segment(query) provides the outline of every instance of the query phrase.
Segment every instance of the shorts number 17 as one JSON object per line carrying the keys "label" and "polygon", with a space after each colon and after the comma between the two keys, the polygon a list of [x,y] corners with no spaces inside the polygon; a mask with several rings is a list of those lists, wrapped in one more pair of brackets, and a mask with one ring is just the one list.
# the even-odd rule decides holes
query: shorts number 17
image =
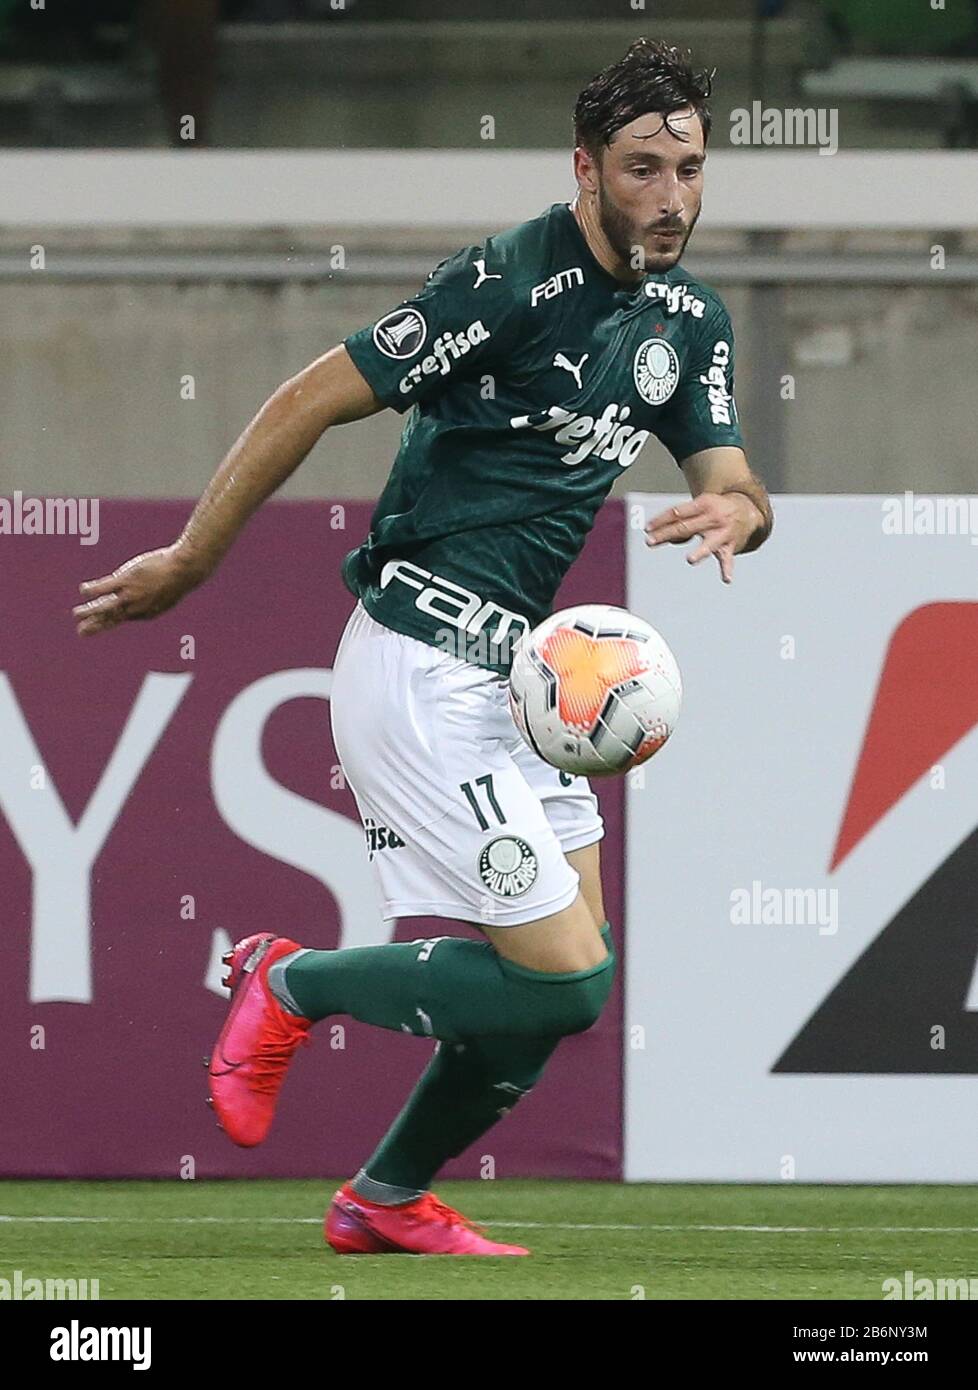
{"label": "shorts number 17", "polygon": [[489,809],[494,815],[499,824],[506,823],[506,817],[498,801],[494,790],[492,774],[486,774],[469,782],[460,783],[460,789],[465,796],[478,822],[480,829],[484,831],[489,829],[490,823],[480,804],[480,800],[474,788],[483,788]]}

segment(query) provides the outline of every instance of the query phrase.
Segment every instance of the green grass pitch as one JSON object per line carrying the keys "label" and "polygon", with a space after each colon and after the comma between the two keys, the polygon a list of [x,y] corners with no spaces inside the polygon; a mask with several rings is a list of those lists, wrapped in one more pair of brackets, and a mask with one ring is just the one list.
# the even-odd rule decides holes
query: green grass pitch
{"label": "green grass pitch", "polygon": [[444,1182],[437,1194],[483,1225],[494,1238],[531,1247],[532,1258],[339,1257],[324,1245],[320,1228],[324,1207],[336,1184],[308,1181],[200,1181],[154,1182],[0,1181],[0,1277],[99,1279],[101,1299],[451,1299],[498,1300],[759,1299],[881,1299],[883,1280],[891,1277],[974,1278],[978,1275],[978,1214],[975,1187],[629,1185],[556,1181]]}

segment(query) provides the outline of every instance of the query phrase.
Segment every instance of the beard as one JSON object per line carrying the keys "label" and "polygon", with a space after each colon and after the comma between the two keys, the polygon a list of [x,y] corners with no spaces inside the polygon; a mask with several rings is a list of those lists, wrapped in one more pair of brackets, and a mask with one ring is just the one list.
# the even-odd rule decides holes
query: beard
{"label": "beard", "polygon": [[[676,265],[683,254],[700,215],[699,209],[687,228],[676,219],[668,223],[639,224],[611,199],[602,184],[598,189],[597,210],[600,226],[611,247],[625,265],[634,266],[636,249],[641,248],[644,259],[642,268],[647,271],[664,272]],[[666,249],[655,249],[654,232],[674,229],[682,234],[675,241],[668,243]]]}

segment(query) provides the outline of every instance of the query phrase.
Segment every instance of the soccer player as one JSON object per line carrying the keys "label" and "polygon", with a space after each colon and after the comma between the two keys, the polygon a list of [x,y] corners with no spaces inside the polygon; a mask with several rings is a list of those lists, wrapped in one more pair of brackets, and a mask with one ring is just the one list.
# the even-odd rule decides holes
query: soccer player
{"label": "soccer player", "polygon": [[77,630],[84,635],[164,612],[212,573],[253,511],[293,472],[326,429],[389,408],[409,413],[396,459],[365,539],[344,561],[344,580],[357,599],[334,663],[331,716],[336,748],[366,826],[388,919],[435,916],[479,926],[485,940],[451,936],[330,952],[263,931],[237,944],[227,958],[233,999],[209,1067],[211,1102],[230,1139],[250,1147],[265,1138],[289,1061],[317,1021],[336,1014],[437,1040],[431,1062],[375,1153],[332,1199],[325,1236],[336,1251],[524,1255],[523,1247],[496,1244],[429,1191],[438,1169],[473,1143],[534,1086],[559,1041],[594,1024],[611,990],[616,958],[602,900],[598,858],[603,825],[586,780],[557,772],[523,742],[508,711],[505,675],[515,641],[544,618],[610,487],[653,433],[678,460],[693,498],[648,522],[649,545],[698,539],[690,563],[714,556],[727,583],[737,554],[758,548],[772,528],[769,498],[745,458],[733,396],[733,337],[722,300],[677,266],[700,212],[711,81],[676,50],[644,39],[588,84],[575,105],[577,197],[442,262],[418,294],[327,353],[277,390],[231,449],[176,542],[83,585]]}

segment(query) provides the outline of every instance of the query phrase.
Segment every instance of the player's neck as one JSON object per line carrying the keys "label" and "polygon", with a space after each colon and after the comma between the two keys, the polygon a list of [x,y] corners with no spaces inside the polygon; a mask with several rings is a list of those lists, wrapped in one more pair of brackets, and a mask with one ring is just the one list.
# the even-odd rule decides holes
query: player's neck
{"label": "player's neck", "polygon": [[607,238],[601,225],[593,198],[583,198],[579,192],[570,205],[570,209],[578,224],[590,251],[601,267],[624,285],[637,285],[644,277],[644,272],[636,270],[618,255]]}

